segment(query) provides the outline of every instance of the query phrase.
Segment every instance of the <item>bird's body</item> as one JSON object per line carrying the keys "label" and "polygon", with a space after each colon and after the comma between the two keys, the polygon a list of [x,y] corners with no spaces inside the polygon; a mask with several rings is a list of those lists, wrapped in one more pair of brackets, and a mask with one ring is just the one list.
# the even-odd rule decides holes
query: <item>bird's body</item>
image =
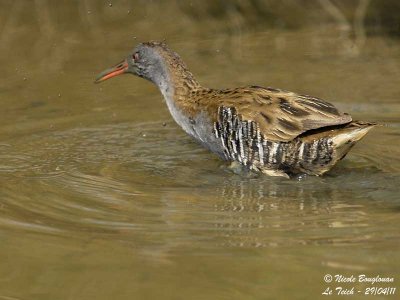
{"label": "bird's body", "polygon": [[119,74],[130,72],[154,82],[159,88],[165,99],[170,112],[175,121],[190,135],[207,148],[225,160],[239,163],[250,170],[260,171],[269,175],[288,177],[297,174],[321,175],[333,167],[335,163],[344,157],[353,145],[367,133],[375,124],[352,121],[351,117],[338,111],[332,104],[318,98],[267,87],[253,86],[222,90],[205,88],[198,83],[177,54],[172,51],[163,43],[150,42],[140,44],[124,62],[102,73],[96,81],[101,81]]}

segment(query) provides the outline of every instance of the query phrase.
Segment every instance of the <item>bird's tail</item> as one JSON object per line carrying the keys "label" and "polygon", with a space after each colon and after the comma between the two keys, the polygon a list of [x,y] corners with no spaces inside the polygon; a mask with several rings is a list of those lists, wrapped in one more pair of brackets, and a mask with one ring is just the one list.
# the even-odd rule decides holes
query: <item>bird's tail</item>
{"label": "bird's tail", "polygon": [[343,128],[339,129],[339,133],[332,138],[336,154],[337,161],[343,159],[349,151],[356,143],[358,141],[364,137],[373,127],[377,125],[376,123],[365,122],[361,121],[353,121]]}

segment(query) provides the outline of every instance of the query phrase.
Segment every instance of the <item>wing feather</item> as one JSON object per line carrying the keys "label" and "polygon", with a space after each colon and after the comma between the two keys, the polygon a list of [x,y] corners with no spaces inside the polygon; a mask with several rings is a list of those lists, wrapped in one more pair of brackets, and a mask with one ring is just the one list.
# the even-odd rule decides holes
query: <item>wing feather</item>
{"label": "wing feather", "polygon": [[330,103],[318,98],[306,95],[301,95],[289,92],[271,88],[264,88],[256,86],[227,90],[221,93],[215,95],[218,100],[218,106],[229,107],[234,107],[242,120],[252,121],[256,122],[265,138],[272,141],[290,141],[307,131],[324,127],[349,123],[353,119],[347,114],[341,113],[335,106]]}

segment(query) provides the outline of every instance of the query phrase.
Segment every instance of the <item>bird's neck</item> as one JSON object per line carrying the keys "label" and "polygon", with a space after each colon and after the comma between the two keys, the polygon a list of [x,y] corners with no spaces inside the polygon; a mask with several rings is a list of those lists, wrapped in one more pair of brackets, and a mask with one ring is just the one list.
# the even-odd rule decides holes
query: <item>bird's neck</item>
{"label": "bird's neck", "polygon": [[175,109],[180,111],[185,114],[185,113],[192,114],[190,113],[194,108],[194,98],[192,97],[197,91],[202,89],[201,85],[197,81],[181,60],[176,57],[166,57],[161,63],[162,66],[158,69],[162,71],[152,80],[158,87],[165,99],[170,110]]}

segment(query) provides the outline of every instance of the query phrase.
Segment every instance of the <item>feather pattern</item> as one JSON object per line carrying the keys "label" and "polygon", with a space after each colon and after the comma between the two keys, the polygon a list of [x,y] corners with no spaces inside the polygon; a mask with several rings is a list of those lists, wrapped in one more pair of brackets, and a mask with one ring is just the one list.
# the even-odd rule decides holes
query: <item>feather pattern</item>
{"label": "feather pattern", "polygon": [[305,95],[301,95],[272,88],[266,88],[254,86],[222,90],[206,90],[205,95],[202,93],[196,94],[194,101],[199,102],[201,106],[206,108],[211,116],[216,119],[217,112],[219,107],[232,107],[236,109],[238,115],[241,119],[256,123],[260,130],[261,135],[271,141],[290,141],[306,131],[316,129],[323,127],[345,124],[351,122],[352,118],[347,114],[341,113],[331,104],[321,99]]}

